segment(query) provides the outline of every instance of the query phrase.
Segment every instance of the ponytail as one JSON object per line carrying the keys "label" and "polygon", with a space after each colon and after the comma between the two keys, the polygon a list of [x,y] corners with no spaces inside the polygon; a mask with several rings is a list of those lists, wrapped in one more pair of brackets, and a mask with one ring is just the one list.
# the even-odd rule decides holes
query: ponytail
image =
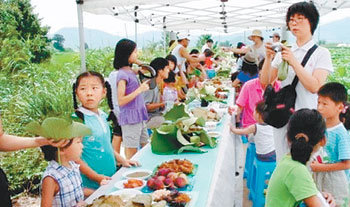
{"label": "ponytail", "polygon": [[84,114],[78,110],[78,105],[76,95],[77,84],[75,83],[73,83],[73,88],[72,86],[73,92],[73,105],[76,116],[82,120],[84,123]]}
{"label": "ponytail", "polygon": [[292,142],[291,151],[291,155],[293,160],[298,161],[303,164],[307,164],[306,163],[309,159],[313,150],[313,146],[309,144],[308,139],[308,137],[304,134],[300,135],[299,133],[300,137],[295,136],[295,140],[296,141]]}
{"label": "ponytail", "polygon": [[108,81],[105,81],[105,86],[107,90],[107,95],[106,93],[107,98],[107,102],[110,109],[110,111],[109,115],[107,119],[107,121],[112,121],[114,126],[115,126],[119,125],[117,119],[117,118],[113,111],[114,109],[113,103],[112,100],[112,91],[111,86]]}
{"label": "ponytail", "polygon": [[292,115],[289,121],[288,126],[287,135],[288,139],[291,144],[291,151],[292,159],[301,163],[305,165],[308,160],[309,160],[314,148],[325,136],[325,132],[326,128],[324,120],[319,112],[315,110],[305,109],[300,109]]}

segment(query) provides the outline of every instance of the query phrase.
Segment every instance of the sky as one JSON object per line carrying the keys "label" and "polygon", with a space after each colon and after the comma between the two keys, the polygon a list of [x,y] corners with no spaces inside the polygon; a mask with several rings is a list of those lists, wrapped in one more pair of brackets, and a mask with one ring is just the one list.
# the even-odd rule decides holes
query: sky
{"label": "sky", "polygon": [[[38,14],[42,24],[50,27],[49,33],[53,34],[60,29],[66,27],[78,27],[77,8],[75,0],[30,0],[34,8],[34,12]],[[97,29],[114,35],[123,36],[127,36],[134,35],[135,31],[135,27],[133,22],[127,22],[119,20],[114,17],[107,15],[96,15],[84,12],[84,28]],[[321,17],[320,25],[324,24],[340,19],[347,17],[350,17],[350,9],[340,9]],[[138,34],[139,33],[147,32],[155,29],[149,26],[144,26],[139,24],[137,30]]]}

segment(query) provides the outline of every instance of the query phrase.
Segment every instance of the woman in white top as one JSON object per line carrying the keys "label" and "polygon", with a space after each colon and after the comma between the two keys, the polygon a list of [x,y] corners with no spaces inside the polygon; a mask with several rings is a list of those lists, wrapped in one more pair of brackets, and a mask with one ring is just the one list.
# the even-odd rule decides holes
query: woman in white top
{"label": "woman in white top", "polygon": [[[266,58],[261,73],[261,80],[263,84],[271,84],[277,77],[278,67],[284,59],[289,63],[288,76],[282,83],[282,87],[291,84],[296,74],[300,80],[299,81],[296,87],[297,96],[295,106],[295,111],[303,108],[316,109],[317,105],[317,92],[319,89],[325,82],[329,73],[333,71],[330,53],[326,48],[318,47],[311,56],[304,68],[301,64],[302,60],[307,52],[315,43],[312,38],[315,30],[319,21],[319,14],[316,8],[312,3],[306,2],[300,2],[294,4],[289,7],[286,17],[286,23],[289,29],[296,38],[296,43],[290,48],[282,45],[282,52],[275,55],[277,56],[273,59],[275,53],[270,43],[266,43]],[[278,129],[274,128],[274,136],[276,148],[277,161],[290,151],[286,137],[286,126]]]}
{"label": "woman in white top", "polygon": [[180,35],[182,34],[178,35],[178,45],[172,50],[171,54],[175,56],[177,60],[177,65],[174,72],[179,74],[182,80],[185,84],[188,84],[188,81],[185,74],[186,73],[186,69],[185,64],[186,60],[190,62],[191,63],[197,63],[199,62],[198,58],[193,57],[188,53],[186,49],[189,43],[188,35]]}
{"label": "woman in white top", "polygon": [[[258,61],[260,62],[261,60],[265,58],[265,49],[263,39],[264,41],[261,30],[255,29],[257,30],[253,30],[251,35],[247,38],[250,40],[254,42],[254,44],[247,47],[237,48],[229,48],[228,50],[231,51],[237,54],[245,54],[251,51],[252,52],[258,57]],[[227,48],[226,50],[224,47],[224,51],[227,51]]]}

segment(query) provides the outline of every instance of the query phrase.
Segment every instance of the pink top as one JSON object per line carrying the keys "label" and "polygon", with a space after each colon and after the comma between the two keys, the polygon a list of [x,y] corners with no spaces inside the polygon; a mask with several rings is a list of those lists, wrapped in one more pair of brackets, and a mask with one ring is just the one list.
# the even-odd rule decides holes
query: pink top
{"label": "pink top", "polygon": [[[256,123],[256,122],[253,115],[256,105],[259,101],[263,100],[263,95],[264,91],[259,80],[259,78],[255,78],[246,82],[243,86],[238,97],[235,103],[243,109],[241,121],[242,127],[246,127]],[[276,81],[274,84],[274,88],[276,92],[280,89],[281,85],[280,81]]]}

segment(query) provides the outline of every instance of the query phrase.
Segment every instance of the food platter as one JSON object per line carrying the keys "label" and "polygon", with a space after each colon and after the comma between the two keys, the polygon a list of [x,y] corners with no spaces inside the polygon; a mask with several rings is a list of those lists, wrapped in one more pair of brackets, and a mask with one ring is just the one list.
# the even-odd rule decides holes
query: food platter
{"label": "food platter", "polygon": [[[115,187],[118,189],[134,189],[139,190],[143,188],[145,186],[146,182],[144,180],[136,179],[129,179],[127,180],[121,180],[115,183],[114,186]],[[139,181],[141,183],[142,181],[142,185],[137,185],[137,187],[129,187],[129,188],[124,185],[129,182],[129,183],[134,181]]]}

